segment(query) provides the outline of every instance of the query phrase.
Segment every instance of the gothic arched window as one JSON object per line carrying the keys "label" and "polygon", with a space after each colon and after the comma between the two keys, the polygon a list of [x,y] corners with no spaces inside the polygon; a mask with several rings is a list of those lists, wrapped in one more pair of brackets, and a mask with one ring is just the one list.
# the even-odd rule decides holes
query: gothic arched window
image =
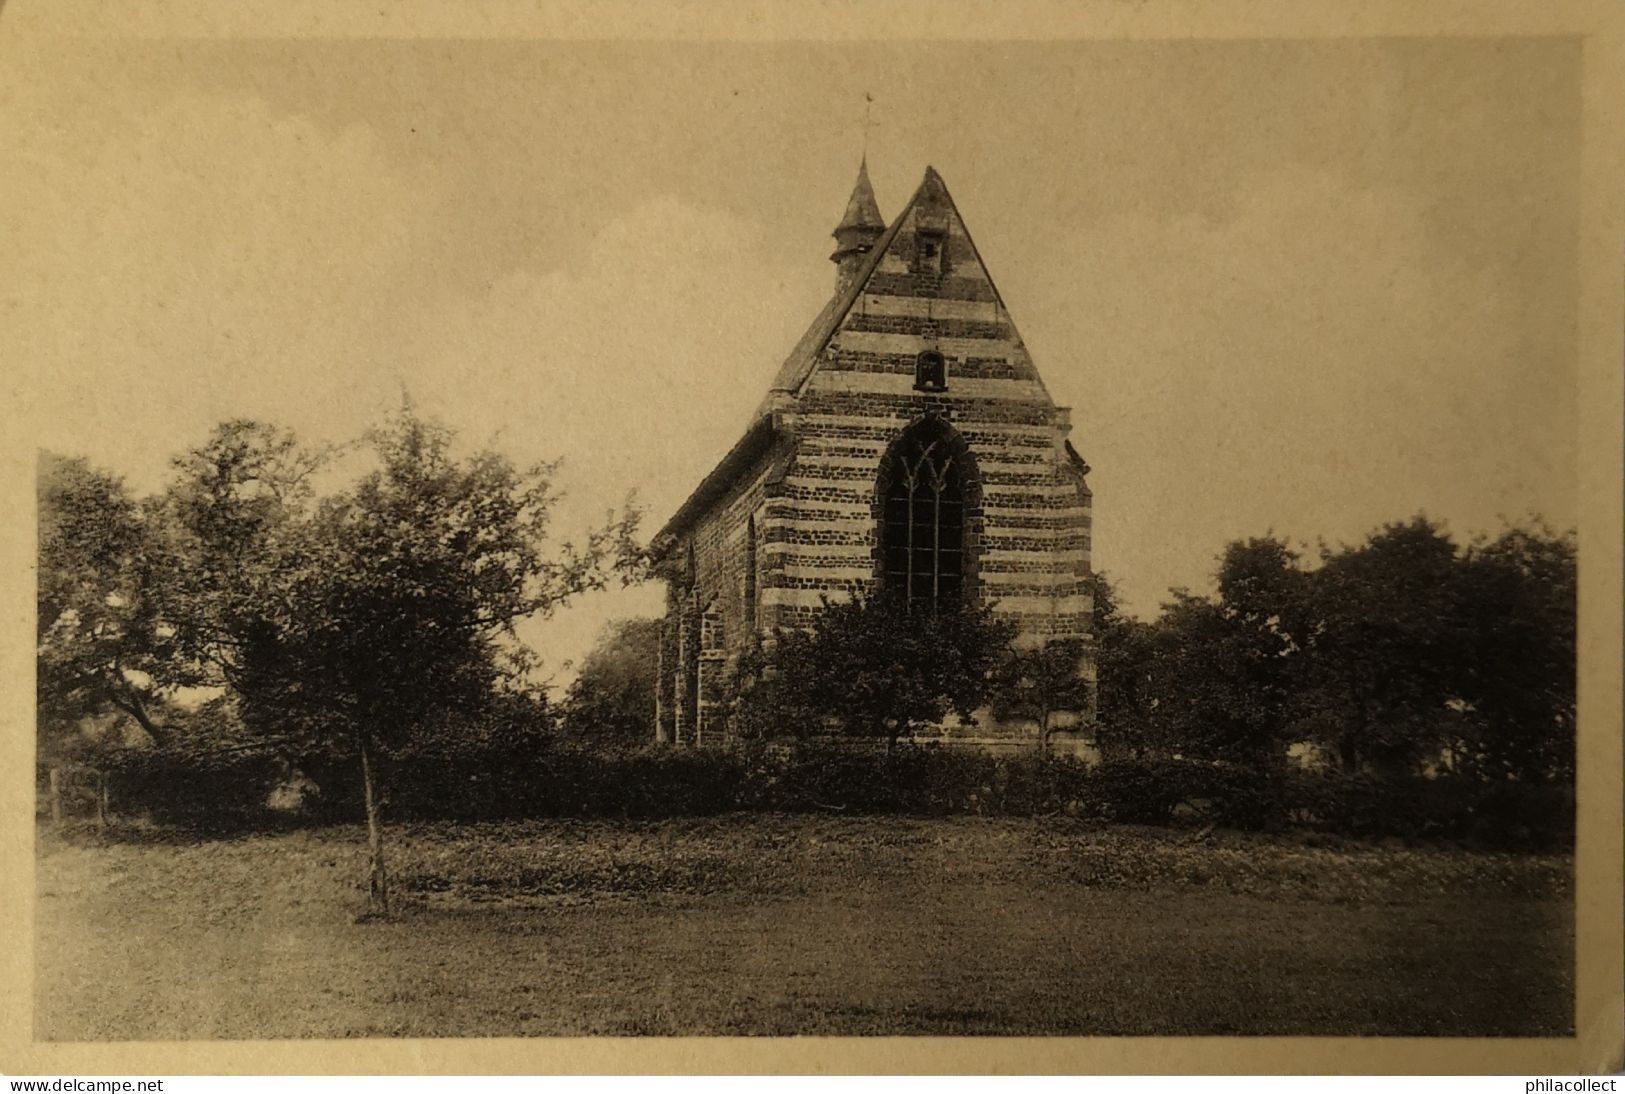
{"label": "gothic arched window", "polygon": [[969,455],[948,427],[936,419],[928,419],[906,432],[888,451],[882,471],[880,535],[883,584],[887,591],[906,596],[909,602],[943,603],[957,600],[964,586],[965,568],[966,487]]}

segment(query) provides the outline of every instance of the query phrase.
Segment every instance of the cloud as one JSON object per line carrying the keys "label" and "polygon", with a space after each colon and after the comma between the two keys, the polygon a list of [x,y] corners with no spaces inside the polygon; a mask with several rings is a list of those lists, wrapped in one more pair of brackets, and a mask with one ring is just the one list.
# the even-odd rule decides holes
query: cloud
{"label": "cloud", "polygon": [[[524,268],[499,271],[477,292],[439,287],[425,240],[445,238],[433,170],[392,160],[365,126],[328,127],[272,109],[256,97],[190,92],[131,108],[90,147],[83,126],[33,130],[7,225],[21,270],[7,292],[14,347],[28,374],[20,393],[38,445],[86,455],[127,475],[137,490],[157,489],[167,475],[167,459],[223,418],[248,415],[286,424],[311,441],[352,439],[398,404],[403,391],[474,444],[491,441],[518,460],[566,458],[560,535],[574,535],[636,488],[657,526],[735,439],[781,359],[834,283],[819,254],[790,256],[760,223],[658,194],[577,233],[590,241],[573,253],[538,255]],[[607,615],[660,610],[657,589],[599,597],[528,630],[552,663],[577,658]]]}
{"label": "cloud", "polygon": [[360,125],[334,131],[271,109],[257,98],[194,94],[177,95],[152,110],[130,110],[100,133],[75,127],[32,129],[11,228],[21,277],[11,287],[17,353],[32,374],[27,408],[42,444],[85,453],[130,475],[143,488],[156,485],[166,456],[230,414],[261,416],[322,433],[341,427],[354,375],[366,369],[369,336],[386,312],[394,273],[410,259],[411,215],[417,195]]}
{"label": "cloud", "polygon": [[1466,531],[1539,510],[1560,523],[1574,520],[1574,348],[1563,340],[1565,300],[1528,281],[1511,254],[1504,264],[1469,265],[1433,241],[1427,205],[1405,189],[1360,189],[1334,173],[1294,168],[1252,176],[1224,220],[1119,215],[1071,238],[1072,253],[1059,260],[1080,279],[1055,285],[1023,273],[1001,281],[1054,395],[1075,408],[1075,440],[1096,469],[1096,565],[1124,581],[1133,607],[1150,611],[1171,585],[1204,586],[1224,541],[1269,530],[1299,538],[1358,539],[1377,525],[1424,509]]}
{"label": "cloud", "polygon": [[817,255],[796,257],[777,248],[759,223],[658,195],[599,226],[583,251],[549,271],[513,270],[477,297],[455,299],[414,319],[406,380],[428,408],[457,423],[499,425],[504,449],[565,456],[584,505],[609,500],[635,485],[661,521],[740,434],[783,357],[833,286],[833,271]]}
{"label": "cloud", "polygon": [[[833,288],[823,240],[784,233],[824,230],[772,203],[784,188],[777,171],[740,172],[731,211],[654,189],[667,175],[645,166],[592,200],[564,200],[616,166],[601,159],[539,177],[525,237],[554,252],[490,254],[490,219],[468,209],[469,171],[496,153],[459,153],[454,141],[403,154],[368,125],[315,121],[246,94],[102,83],[24,80],[8,107],[20,119],[0,167],[11,200],[0,212],[14,273],[0,284],[16,396],[39,444],[86,455],[151,490],[166,476],[166,459],[226,416],[249,415],[284,423],[313,441],[352,438],[410,393],[424,410],[522,460],[566,457],[561,534],[578,529],[636,487],[658,526],[737,437],[781,360]],[[1452,247],[1447,187],[1355,185],[1353,171],[1260,161],[1226,200],[1198,204],[1204,215],[1173,216],[1126,193],[1074,217],[1019,171],[971,172],[960,192],[977,239],[1056,399],[1074,407],[1075,441],[1096,469],[1096,565],[1124,581],[1132,608],[1149,611],[1169,585],[1202,585],[1226,539],[1265,532],[1349,539],[1422,508],[1468,531],[1537,509],[1560,524],[1575,520],[1573,296],[1551,282],[1552,261],[1491,248],[1518,233],[1479,232],[1477,245]],[[659,611],[659,589],[595,598],[527,631],[551,663],[578,657],[605,616]],[[488,167],[508,195],[549,164],[534,156]]]}
{"label": "cloud", "polygon": [[[578,532],[634,488],[648,510],[647,531],[653,533],[739,436],[782,359],[833,287],[833,270],[818,257],[789,255],[757,222],[658,195],[602,225],[583,252],[550,272],[513,271],[477,297],[454,300],[414,319],[410,361],[403,376],[425,410],[475,435],[497,427],[499,447],[523,459],[565,456],[560,532]],[[593,597],[521,632],[554,664],[578,657],[607,619],[630,614],[660,614],[664,591],[646,588]]]}

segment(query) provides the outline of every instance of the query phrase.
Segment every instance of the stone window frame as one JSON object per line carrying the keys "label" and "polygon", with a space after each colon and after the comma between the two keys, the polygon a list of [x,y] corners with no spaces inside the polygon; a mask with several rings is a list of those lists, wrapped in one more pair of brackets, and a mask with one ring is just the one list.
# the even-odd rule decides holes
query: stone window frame
{"label": "stone window frame", "polygon": [[947,390],[947,357],[937,349],[932,348],[921,351],[916,357],[914,389],[918,391],[942,392]]}
{"label": "stone window frame", "polygon": [[882,593],[887,586],[885,533],[886,501],[893,482],[895,458],[900,446],[926,430],[933,431],[962,467],[962,525],[960,598],[968,606],[980,602],[982,590],[979,578],[979,563],[985,523],[982,507],[982,478],[975,453],[963,436],[942,413],[928,412],[903,425],[889,438],[877,471],[871,509],[873,536],[873,589]]}
{"label": "stone window frame", "polygon": [[911,269],[915,274],[935,278],[949,277],[951,271],[949,234],[946,224],[930,225],[922,224],[916,227],[914,238],[914,257]]}

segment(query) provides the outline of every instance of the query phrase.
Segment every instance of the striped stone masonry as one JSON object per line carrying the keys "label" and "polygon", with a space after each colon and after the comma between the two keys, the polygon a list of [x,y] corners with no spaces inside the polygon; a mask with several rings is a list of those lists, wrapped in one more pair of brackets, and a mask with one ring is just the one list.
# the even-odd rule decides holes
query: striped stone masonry
{"label": "striped stone masonry", "polygon": [[[967,457],[963,535],[963,592],[1019,624],[1019,646],[1090,636],[1092,503],[1085,464],[1069,442],[1070,413],[1053,402],[940,177],[930,170],[901,215],[883,230],[871,223],[844,222],[837,232],[838,291],[782,368],[757,421],[656,538],[655,551],[669,591],[659,659],[655,737],[679,745],[716,745],[729,739],[724,681],[741,652],[776,629],[809,624],[823,604],[873,592],[884,578],[881,542],[883,463],[899,438],[929,418]],[[1004,745],[1036,737],[1034,726],[990,726],[967,740]],[[940,360],[941,376],[921,372],[925,359]],[[1093,717],[1092,705],[1076,715],[1086,734]]]}

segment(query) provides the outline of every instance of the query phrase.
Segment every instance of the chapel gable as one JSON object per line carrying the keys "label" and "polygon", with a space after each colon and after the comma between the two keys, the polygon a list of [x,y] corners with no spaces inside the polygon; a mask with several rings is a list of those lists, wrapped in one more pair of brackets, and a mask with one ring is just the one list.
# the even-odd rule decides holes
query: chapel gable
{"label": "chapel gable", "polygon": [[775,374],[750,428],[655,539],[670,589],[657,721],[662,739],[692,744],[726,739],[725,713],[716,707],[718,682],[733,658],[780,627],[806,625],[829,602],[890,589],[913,600],[982,602],[1018,623],[1021,644],[1089,637],[1092,498],[1086,465],[1070,442],[1070,412],[1054,404],[942,177],[931,168],[895,219],[884,221],[864,164],[834,235],[835,292]]}

